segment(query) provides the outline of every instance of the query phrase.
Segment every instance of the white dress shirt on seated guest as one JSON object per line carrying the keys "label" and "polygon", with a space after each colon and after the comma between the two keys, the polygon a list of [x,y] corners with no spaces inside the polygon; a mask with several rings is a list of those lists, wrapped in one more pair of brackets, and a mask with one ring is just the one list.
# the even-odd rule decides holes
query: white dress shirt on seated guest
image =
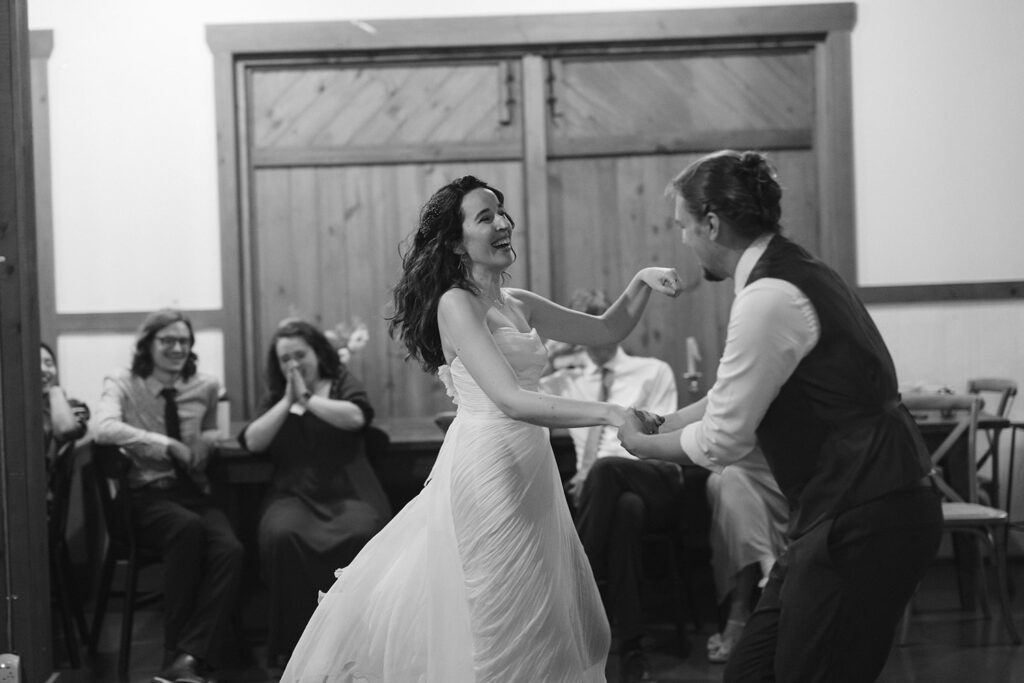
{"label": "white dress shirt on seated guest", "polygon": [[[104,379],[103,389],[96,417],[96,442],[120,446],[128,452],[135,465],[129,474],[130,484],[134,489],[162,478],[176,477],[173,461],[166,451],[171,439],[166,434],[164,418],[164,399],[160,393],[165,387],[153,377],[141,378],[126,369]],[[185,381],[178,379],[173,386],[177,391],[176,400],[182,440],[186,444],[198,436],[213,445],[217,438],[217,405],[220,388],[219,380],[211,376],[197,373]]]}
{"label": "white dress shirt on seated guest", "polygon": [[762,278],[746,286],[751,272],[770,242],[772,235],[765,235],[752,242],[739,259],[735,274],[735,299],[731,310],[725,347],[715,383],[708,395],[708,404],[702,419],[685,427],[680,436],[681,447],[694,462],[716,472],[744,457],[756,446],[756,430],[771,403],[800,362],[817,344],[821,332],[818,317],[809,299],[792,283],[774,278]]}
{"label": "white dress shirt on seated guest", "polygon": [[[667,363],[657,358],[632,356],[618,348],[614,356],[604,365],[612,371],[612,380],[607,401],[625,406],[636,406],[658,414],[667,414],[677,410],[677,391],[673,371]],[[601,391],[602,368],[593,363],[585,353],[583,366],[559,370],[541,379],[541,389],[549,394],[590,401],[597,400]],[[622,447],[613,428],[605,428],[602,432],[597,451],[597,458],[612,456],[636,459]],[[582,455],[591,427],[570,428],[577,456],[577,468],[580,469]]]}

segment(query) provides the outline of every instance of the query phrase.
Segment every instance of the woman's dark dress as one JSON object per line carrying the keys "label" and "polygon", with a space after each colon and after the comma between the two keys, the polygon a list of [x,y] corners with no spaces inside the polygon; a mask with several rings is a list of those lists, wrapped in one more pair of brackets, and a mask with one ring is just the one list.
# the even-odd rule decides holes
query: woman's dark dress
{"label": "woman's dark dress", "polygon": [[[332,426],[307,411],[301,416],[290,412],[265,453],[274,461],[275,469],[259,525],[259,544],[263,575],[269,589],[269,619],[268,658],[272,664],[278,657],[290,654],[317,604],[317,590],[328,590],[334,581],[335,569],[348,565],[365,543],[388,522],[391,515],[389,502],[367,460],[363,432],[343,430]],[[369,425],[373,412],[361,383],[343,367],[341,377],[332,383],[329,398],[352,401],[361,408]],[[270,407],[280,397],[265,402],[263,412]],[[244,429],[238,440],[246,446]]]}

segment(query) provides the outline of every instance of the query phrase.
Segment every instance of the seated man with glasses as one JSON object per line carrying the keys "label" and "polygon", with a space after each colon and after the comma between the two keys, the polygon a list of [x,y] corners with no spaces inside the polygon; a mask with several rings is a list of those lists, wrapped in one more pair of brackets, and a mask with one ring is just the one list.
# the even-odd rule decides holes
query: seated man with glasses
{"label": "seated man with glasses", "polygon": [[[648,665],[641,643],[646,631],[641,612],[642,540],[644,532],[663,532],[675,528],[683,515],[684,483],[681,468],[673,463],[651,460],[639,460],[622,448],[612,427],[597,426],[570,429],[577,455],[577,471],[567,487],[575,512],[576,527],[597,581],[606,585],[603,596],[619,642],[620,681],[646,680]],[[674,412],[677,406],[677,388],[672,368],[661,359],[629,355],[616,344],[583,347],[582,366],[559,369],[541,379],[541,390],[559,396],[631,406],[659,414]],[[578,290],[572,297],[568,308],[600,316],[612,305],[604,290]],[[563,349],[549,351],[554,366],[557,356]]]}
{"label": "seated man with glasses", "polygon": [[218,639],[228,632],[243,567],[243,549],[223,512],[212,506],[203,469],[216,438],[216,415],[220,385],[217,379],[197,372],[193,329],[189,320],[178,311],[166,309],[148,315],[138,333],[131,367],[105,378],[96,423],[96,442],[119,446],[133,462],[129,477],[135,532],[142,545],[160,555],[164,563],[165,625],[165,660],[163,670],[152,680],[162,683],[205,683],[201,672],[221,650]]}

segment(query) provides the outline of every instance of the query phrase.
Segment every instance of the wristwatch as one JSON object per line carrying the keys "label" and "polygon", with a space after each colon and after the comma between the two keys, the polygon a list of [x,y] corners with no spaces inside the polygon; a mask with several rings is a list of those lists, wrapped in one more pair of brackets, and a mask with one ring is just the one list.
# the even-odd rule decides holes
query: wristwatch
{"label": "wristwatch", "polygon": [[310,400],[312,396],[312,392],[308,389],[302,393],[301,398],[304,406]]}

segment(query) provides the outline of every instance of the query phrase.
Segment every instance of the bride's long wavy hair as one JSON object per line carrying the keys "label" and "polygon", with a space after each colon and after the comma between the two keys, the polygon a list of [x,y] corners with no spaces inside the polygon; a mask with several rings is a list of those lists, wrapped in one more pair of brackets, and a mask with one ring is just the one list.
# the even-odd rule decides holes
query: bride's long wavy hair
{"label": "bride's long wavy hair", "polygon": [[467,263],[456,251],[463,239],[462,227],[465,217],[462,210],[462,199],[471,191],[482,188],[492,191],[499,201],[504,204],[504,193],[473,176],[468,175],[452,181],[435,192],[421,209],[418,228],[412,237],[412,244],[402,255],[403,273],[393,291],[393,315],[388,318],[390,336],[402,341],[408,350],[408,356],[419,360],[424,370],[434,374],[445,362],[437,320],[437,306],[442,294],[452,288],[461,288],[476,294],[480,293],[478,286],[472,281]]}

